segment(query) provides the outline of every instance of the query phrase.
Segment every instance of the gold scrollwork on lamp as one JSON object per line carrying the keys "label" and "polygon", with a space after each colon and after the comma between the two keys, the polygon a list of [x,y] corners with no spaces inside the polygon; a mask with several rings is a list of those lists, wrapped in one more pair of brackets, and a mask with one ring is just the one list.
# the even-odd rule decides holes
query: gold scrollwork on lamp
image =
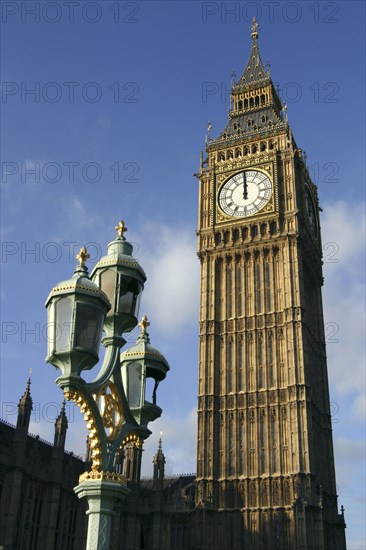
{"label": "gold scrollwork on lamp", "polygon": [[81,413],[82,413],[87,424],[89,435],[92,463],[92,470],[98,470],[102,464],[101,457],[101,444],[95,419],[93,414],[82,394],[80,390],[75,389],[73,390],[65,391],[64,394],[66,399],[74,402],[80,409]]}
{"label": "gold scrollwork on lamp", "polygon": [[122,409],[122,403],[114,384],[110,382],[99,391],[95,398],[103,423],[108,440],[113,440],[118,435],[124,419]]}

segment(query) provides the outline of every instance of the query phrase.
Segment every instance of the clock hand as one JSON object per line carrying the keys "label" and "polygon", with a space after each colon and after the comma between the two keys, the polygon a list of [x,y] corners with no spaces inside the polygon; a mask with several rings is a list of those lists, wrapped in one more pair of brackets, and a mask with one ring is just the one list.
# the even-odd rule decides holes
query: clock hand
{"label": "clock hand", "polygon": [[244,171],[243,176],[244,180],[243,189],[243,196],[244,200],[247,200],[248,198],[248,187],[246,178],[246,174]]}

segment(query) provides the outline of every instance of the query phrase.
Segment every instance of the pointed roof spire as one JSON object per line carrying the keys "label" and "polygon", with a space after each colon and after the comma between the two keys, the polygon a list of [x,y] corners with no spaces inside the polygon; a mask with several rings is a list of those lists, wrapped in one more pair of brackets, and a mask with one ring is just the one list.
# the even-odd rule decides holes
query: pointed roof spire
{"label": "pointed roof spire", "polygon": [[32,370],[31,368],[25,391],[19,401],[18,408],[17,424],[17,428],[25,429],[28,430],[30,421],[31,412],[33,408],[33,402],[30,391],[31,375]]}
{"label": "pointed roof spire", "polygon": [[65,407],[66,403],[65,398],[62,403],[61,409],[55,423],[55,428],[62,428],[67,429],[68,427],[68,419],[67,419]]}
{"label": "pointed roof spire", "polygon": [[253,21],[251,28],[252,46],[251,53],[245,70],[241,78],[241,82],[248,83],[255,82],[263,79],[269,77],[269,71],[266,71],[263,65],[260,55],[258,43],[258,35],[259,24],[254,16]]}
{"label": "pointed roof spire", "polygon": [[31,367],[25,391],[19,402],[19,405],[23,405],[23,406],[27,405],[31,407],[29,408],[32,409],[32,404],[33,402],[31,396],[30,390],[31,380],[32,369]]}
{"label": "pointed roof spire", "polygon": [[68,420],[66,415],[65,406],[66,402],[64,398],[61,408],[60,412],[56,420],[55,424],[54,447],[60,448],[64,449],[65,446],[66,434],[68,427]]}
{"label": "pointed roof spire", "polygon": [[165,463],[165,456],[162,449],[162,437],[163,433],[164,432],[160,431],[160,435],[158,444],[158,448],[153,460],[154,463],[158,462],[162,462]]}

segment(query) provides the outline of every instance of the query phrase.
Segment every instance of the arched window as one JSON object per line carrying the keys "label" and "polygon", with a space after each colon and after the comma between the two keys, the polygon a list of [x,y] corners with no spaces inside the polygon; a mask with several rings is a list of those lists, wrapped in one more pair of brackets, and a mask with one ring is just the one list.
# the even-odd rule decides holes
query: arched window
{"label": "arched window", "polygon": [[241,157],[241,151],[240,149],[236,149],[235,152],[235,157],[237,158]]}
{"label": "arched window", "polygon": [[254,224],[251,228],[251,237],[255,237],[258,236],[258,227],[255,225]]}
{"label": "arched window", "polygon": [[266,144],[265,142],[261,142],[260,147],[261,152],[267,151],[266,150]]}
{"label": "arched window", "polygon": [[253,154],[257,152],[257,146],[258,145],[254,144],[252,146],[252,152]]}
{"label": "arched window", "polygon": [[261,96],[261,104],[264,104],[265,102],[265,96],[263,93]]}
{"label": "arched window", "polygon": [[259,95],[255,96],[255,105],[258,106],[259,106],[259,96],[257,96]]}
{"label": "arched window", "polygon": [[254,99],[252,96],[249,101],[250,107],[253,107],[254,105]]}
{"label": "arched window", "polygon": [[243,106],[243,104],[242,100],[239,100],[238,105],[238,109],[241,110],[242,110]]}
{"label": "arched window", "polygon": [[248,107],[248,99],[245,99],[244,102],[244,109],[247,109]]}

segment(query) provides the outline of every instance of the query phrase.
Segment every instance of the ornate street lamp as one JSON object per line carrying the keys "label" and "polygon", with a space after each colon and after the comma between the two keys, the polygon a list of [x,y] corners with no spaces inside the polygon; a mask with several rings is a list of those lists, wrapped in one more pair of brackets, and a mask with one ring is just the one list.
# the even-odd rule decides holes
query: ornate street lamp
{"label": "ornate street lamp", "polygon": [[[90,277],[85,263],[89,257],[84,246],[77,257],[79,263],[71,279],[62,282],[52,289],[46,301],[48,316],[48,352],[46,360],[60,370],[62,374],[55,380],[68,400],[73,400],[80,408],[87,423],[92,462],[91,471],[81,475],[75,491],[80,498],[86,497],[89,503],[87,550],[107,550],[109,546],[111,519],[116,500],[124,498],[129,492],[125,478],[116,471],[116,461],[126,443],[141,447],[143,442],[151,433],[147,426],[149,422],[159,417],[162,412],[155,399],[150,403],[145,400],[146,377],[153,377],[155,381],[155,396],[157,383],[165,377],[169,366],[164,357],[151,346],[146,330],[148,323],[145,315],[140,325],[142,330],[136,345],[143,346],[146,353],[142,360],[134,355],[132,360],[120,358],[120,350],[125,344],[122,334],[130,331],[137,325],[140,297],[147,277],[136,259],[132,257],[133,246],[123,237],[127,229],[122,220],[116,227],[118,237],[108,245],[108,254],[97,263]],[[99,349],[101,341],[106,349],[104,359],[97,375],[92,382],[86,382],[82,375],[83,371],[92,369],[99,361]]]}

